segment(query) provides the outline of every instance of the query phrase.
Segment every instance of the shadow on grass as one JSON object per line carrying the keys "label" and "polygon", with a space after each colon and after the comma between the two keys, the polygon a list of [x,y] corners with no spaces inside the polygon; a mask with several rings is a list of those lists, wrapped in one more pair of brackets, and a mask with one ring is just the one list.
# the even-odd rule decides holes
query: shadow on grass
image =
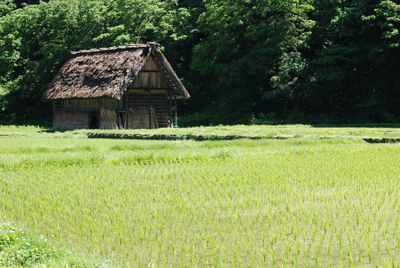
{"label": "shadow on grass", "polygon": [[311,124],[312,127],[319,128],[400,128],[400,123],[367,123],[363,124]]}
{"label": "shadow on grass", "polygon": [[60,133],[58,132],[64,133],[70,130],[63,130],[48,128],[46,128],[38,132],[41,133]]}
{"label": "shadow on grass", "polygon": [[388,143],[400,143],[400,139],[392,138],[380,138],[382,139],[376,138],[364,138],[363,140],[368,143],[379,143],[383,144]]}

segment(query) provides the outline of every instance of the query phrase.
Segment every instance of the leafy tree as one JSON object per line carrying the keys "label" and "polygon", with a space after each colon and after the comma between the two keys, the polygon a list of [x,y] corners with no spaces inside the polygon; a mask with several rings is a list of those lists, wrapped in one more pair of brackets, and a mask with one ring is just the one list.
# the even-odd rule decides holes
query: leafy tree
{"label": "leafy tree", "polygon": [[254,113],[272,111],[276,100],[282,95],[289,95],[292,86],[295,82],[297,73],[304,67],[304,61],[300,51],[307,46],[307,41],[313,23],[307,17],[307,12],[313,7],[306,1],[278,0],[243,0],[239,1],[217,0],[204,0],[206,10],[200,17],[199,21],[202,31],[207,35],[194,50],[193,71],[199,74],[194,82],[199,85],[193,93],[194,97],[195,107],[199,107],[203,103],[209,104],[206,109],[211,110],[214,115],[214,121],[227,123],[236,121],[241,118],[247,120]]}
{"label": "leafy tree", "polygon": [[21,123],[50,117],[49,107],[39,101],[40,97],[61,65],[69,56],[69,51],[75,50],[154,41],[161,43],[169,58],[191,92],[192,98],[189,105],[183,107],[185,113],[192,113],[191,124],[228,123],[248,122],[252,118],[270,114],[282,120],[317,122],[331,122],[392,121],[400,119],[400,80],[399,71],[400,45],[400,3],[396,0],[150,0],[54,0],[50,1],[28,0],[19,1],[0,0],[0,119]]}
{"label": "leafy tree", "polygon": [[14,2],[17,7],[17,8],[21,8],[27,5],[38,4],[42,1],[43,2],[47,2],[50,0],[15,0],[12,2]]}
{"label": "leafy tree", "polygon": [[11,120],[26,121],[50,117],[50,108],[43,109],[44,104],[39,101],[43,92],[61,65],[69,56],[69,51],[84,49],[150,41],[179,40],[181,33],[175,30],[176,17],[185,18],[186,14],[185,9],[172,9],[173,3],[154,0],[94,0],[90,1],[72,0],[67,1],[59,0],[54,0],[47,3],[42,2],[38,5],[30,5],[15,11],[9,15],[0,19],[0,72],[1,82],[0,101],[2,117]]}
{"label": "leafy tree", "polygon": [[0,0],[0,16],[3,16],[10,13],[10,12],[16,8],[16,6],[13,2],[12,0]]}
{"label": "leafy tree", "polygon": [[297,109],[309,115],[323,114],[326,119],[339,122],[382,121],[393,121],[399,114],[398,107],[400,100],[398,69],[399,46],[399,34],[400,6],[393,1],[358,0],[330,2],[321,0],[317,2],[317,22],[311,41],[312,53],[308,56],[309,67],[303,76],[303,83],[296,93],[298,101]]}

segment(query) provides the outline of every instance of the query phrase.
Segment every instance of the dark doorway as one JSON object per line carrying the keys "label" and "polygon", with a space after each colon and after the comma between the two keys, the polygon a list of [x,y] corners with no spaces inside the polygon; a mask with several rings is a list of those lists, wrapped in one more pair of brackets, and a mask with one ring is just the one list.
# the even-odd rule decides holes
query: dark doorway
{"label": "dark doorway", "polygon": [[126,129],[127,119],[127,112],[123,111],[120,111],[119,114],[119,128],[122,129]]}
{"label": "dark doorway", "polygon": [[90,129],[99,129],[100,124],[99,123],[99,112],[90,112],[89,125]]}

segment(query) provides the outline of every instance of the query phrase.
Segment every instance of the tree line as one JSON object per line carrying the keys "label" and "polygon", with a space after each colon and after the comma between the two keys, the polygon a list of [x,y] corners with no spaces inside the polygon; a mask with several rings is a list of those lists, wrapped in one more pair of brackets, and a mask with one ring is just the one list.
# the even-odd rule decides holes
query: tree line
{"label": "tree line", "polygon": [[47,1],[31,0],[0,0],[0,120],[4,123],[49,123],[51,118],[51,106],[40,102],[40,97],[60,67],[70,56],[69,51],[152,41],[160,43],[168,58],[191,93],[192,98],[180,106],[184,125],[197,125],[266,122],[339,123],[392,122],[400,120],[400,0],[394,0],[154,0],[51,0]]}

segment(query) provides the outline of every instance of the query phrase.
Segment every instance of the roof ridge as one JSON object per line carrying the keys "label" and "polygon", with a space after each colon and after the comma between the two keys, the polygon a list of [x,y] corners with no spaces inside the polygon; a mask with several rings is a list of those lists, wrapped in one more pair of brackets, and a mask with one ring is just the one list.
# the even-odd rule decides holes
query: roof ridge
{"label": "roof ridge", "polygon": [[152,45],[148,43],[149,44],[134,44],[122,46],[118,46],[103,48],[96,48],[87,50],[71,51],[71,54],[74,55],[88,54],[95,53],[104,52],[108,52],[122,50],[135,49],[144,48],[152,46]]}
{"label": "roof ridge", "polygon": [[189,94],[170,64],[161,51],[158,43],[147,43],[145,44],[136,44],[104,48],[98,48],[73,52],[73,56],[67,61],[64,64],[52,81],[42,98],[43,101],[48,101],[62,99],[71,99],[78,98],[82,99],[97,98],[111,98],[120,99],[126,91],[128,86],[134,81],[143,67],[148,57],[152,55],[159,66],[167,81],[170,88],[176,91],[177,98],[190,98]]}

